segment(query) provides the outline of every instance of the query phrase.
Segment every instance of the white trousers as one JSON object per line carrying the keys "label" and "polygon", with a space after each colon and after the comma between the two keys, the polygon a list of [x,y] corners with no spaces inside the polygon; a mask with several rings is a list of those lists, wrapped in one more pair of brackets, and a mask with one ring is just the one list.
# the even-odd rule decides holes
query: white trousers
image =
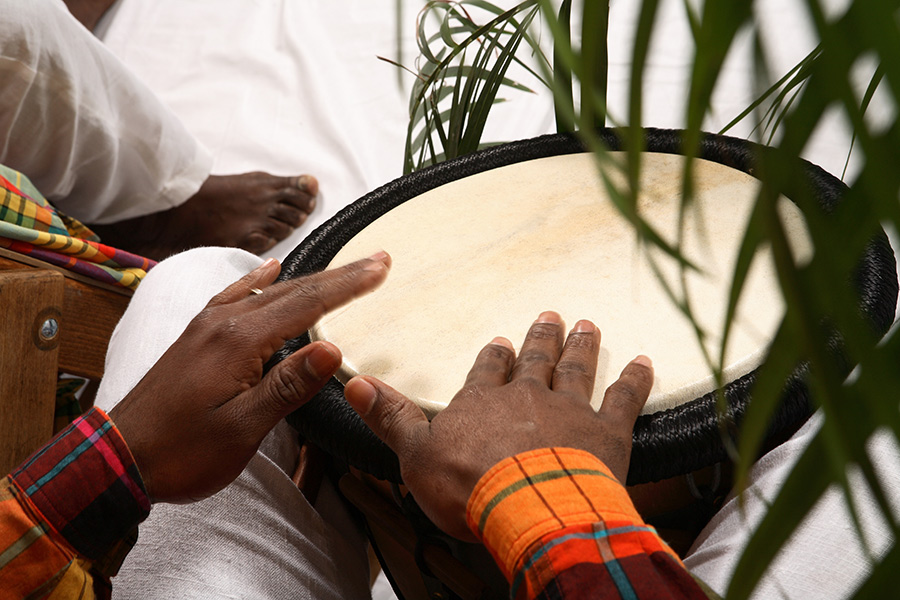
{"label": "white trousers", "polygon": [[62,0],[0,0],[0,162],[24,173],[61,211],[89,223],[107,223],[163,210],[179,205],[195,193],[209,174],[212,159],[170,110],[85,28],[72,17]]}
{"label": "white trousers", "polygon": [[[332,487],[324,481],[315,507],[311,506],[289,477],[298,463],[297,433],[283,421],[266,439],[237,481],[212,497],[191,505],[155,504],[148,520],[140,527],[139,540],[113,582],[114,598],[155,599],[265,598],[338,599],[369,598],[368,571],[364,537],[350,522]],[[166,259],[150,272],[137,291],[111,339],[104,376],[95,404],[108,411],[136,384],[214,294],[262,263],[259,258],[238,249],[200,248]]]}
{"label": "white trousers", "polygon": [[[850,597],[871,570],[867,553],[878,559],[895,543],[889,527],[880,513],[870,490],[859,473],[852,471],[848,475],[864,538],[859,537],[851,519],[850,506],[843,492],[834,487],[827,491],[803,521],[772,563],[753,595],[752,599],[836,600]],[[741,500],[731,497],[700,534],[684,562],[691,572],[707,583],[720,594],[724,594],[751,535],[766,514],[769,503],[774,500],[797,460],[822,423],[818,413],[789,440],[760,459],[751,470],[749,487]],[[900,454],[892,436],[879,434],[870,439],[868,451],[896,517],[900,510]]]}

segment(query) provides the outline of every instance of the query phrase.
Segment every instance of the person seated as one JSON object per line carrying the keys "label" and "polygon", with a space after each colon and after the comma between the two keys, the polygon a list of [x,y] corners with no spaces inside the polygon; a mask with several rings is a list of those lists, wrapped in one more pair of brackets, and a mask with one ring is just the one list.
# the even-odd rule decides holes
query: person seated
{"label": "person seated", "polygon": [[64,0],[67,7],[74,17],[88,30],[93,31],[102,17],[107,13],[112,6],[118,0]]}
{"label": "person seated", "polygon": [[[191,247],[213,245],[239,247],[257,254],[266,252],[303,223],[316,205],[318,181],[310,175],[282,177],[260,172],[231,175],[211,175],[212,157],[143,83],[70,14],[62,0],[2,1],[4,18],[0,21],[0,76],[4,83],[0,92],[0,163],[26,174],[50,201],[64,212],[89,225],[106,243],[157,260]],[[78,5],[85,8],[112,4],[86,2]]]}
{"label": "person seated", "polygon": [[[214,297],[136,386],[109,414],[95,407],[0,482],[0,582],[11,597],[105,597],[110,591],[108,578],[127,550],[135,529],[157,503],[195,502],[221,491],[244,469],[274,425],[307,401],[335,373],[341,362],[340,350],[328,342],[315,342],[290,356],[263,376],[263,365],[286,339],[299,335],[329,311],[373,289],[386,278],[391,258],[383,252],[345,267],[275,284],[279,262],[270,259]],[[647,357],[637,357],[607,391],[602,409],[595,415],[589,404],[599,350],[600,332],[588,321],[579,321],[563,343],[563,325],[558,315],[547,311],[533,325],[517,358],[508,339],[496,338],[479,354],[464,386],[445,411],[430,423],[411,402],[375,379],[358,376],[347,385],[347,398],[368,424],[398,452],[407,485],[427,513],[449,534],[485,541],[519,597],[535,597],[555,591],[600,594],[614,590],[650,597],[664,591],[671,597],[706,597],[673,553],[637,515],[621,482],[629,463],[631,431],[652,384],[652,368]]]}

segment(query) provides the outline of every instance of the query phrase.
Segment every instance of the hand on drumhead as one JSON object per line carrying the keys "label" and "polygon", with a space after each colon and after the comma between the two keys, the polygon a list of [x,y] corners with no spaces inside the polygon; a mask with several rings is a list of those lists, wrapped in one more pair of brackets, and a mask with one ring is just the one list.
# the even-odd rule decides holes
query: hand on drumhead
{"label": "hand on drumhead", "polygon": [[626,366],[619,379],[606,390],[602,406],[596,413],[590,406],[600,344],[600,331],[589,321],[579,321],[566,338],[560,316],[547,311],[531,326],[517,358],[510,341],[497,337],[479,353],[463,387],[446,408],[430,422],[414,403],[379,380],[369,377],[355,377],[345,387],[346,397],[368,425],[399,457],[403,480],[424,511],[442,529],[459,538],[472,539],[465,521],[465,506],[477,481],[495,464],[518,453],[546,447],[567,447],[585,450],[597,456],[623,483],[629,466],[633,426],[649,394],[654,375],[648,358],[640,356]]}
{"label": "hand on drumhead", "polygon": [[152,501],[185,502],[210,496],[234,480],[252,457],[265,436],[285,416],[306,402],[326,383],[341,363],[341,352],[333,345],[321,342],[310,344],[280,362],[263,377],[263,365],[288,340],[304,333],[327,312],[377,287],[386,277],[391,257],[383,253],[334,270],[273,284],[280,270],[278,262],[271,259],[214,297],[145,376],[110,414],[133,454]]}

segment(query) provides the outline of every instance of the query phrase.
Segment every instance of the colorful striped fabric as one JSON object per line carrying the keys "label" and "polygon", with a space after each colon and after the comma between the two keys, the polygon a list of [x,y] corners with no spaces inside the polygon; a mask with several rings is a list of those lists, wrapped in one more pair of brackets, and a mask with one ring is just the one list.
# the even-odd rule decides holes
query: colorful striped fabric
{"label": "colorful striped fabric", "polygon": [[481,478],[469,500],[467,514],[469,527],[485,544],[510,582],[512,598],[707,598],[675,554],[658,536],[653,528],[644,524],[623,487],[600,461],[586,452],[564,448],[553,448],[524,453],[502,461]]}
{"label": "colorful striped fabric", "polygon": [[85,598],[109,596],[109,577],[115,573],[136,538],[136,526],[149,514],[150,504],[131,454],[115,427],[102,410],[95,408],[73,423],[50,443],[34,454],[9,476],[0,481],[0,598]]}
{"label": "colorful striped fabric", "polygon": [[59,213],[21,173],[0,165],[0,246],[41,260],[103,282],[132,289],[136,288],[148,270],[155,265],[155,261],[102,244],[94,233],[78,221]]}

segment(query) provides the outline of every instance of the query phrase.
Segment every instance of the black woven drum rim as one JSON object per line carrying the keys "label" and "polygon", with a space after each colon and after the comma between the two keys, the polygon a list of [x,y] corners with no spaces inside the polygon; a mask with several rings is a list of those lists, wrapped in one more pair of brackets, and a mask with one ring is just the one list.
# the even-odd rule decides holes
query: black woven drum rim
{"label": "black woven drum rim", "polygon": [[[555,134],[497,146],[400,177],[357,200],[315,230],[285,259],[279,281],[322,271],[352,237],[380,216],[408,200],[447,183],[499,167],[535,159],[584,152],[585,148],[575,135]],[[634,431],[631,465],[626,482],[630,485],[664,479],[706,467],[726,459],[716,408],[715,391],[677,407],[639,417]],[[397,456],[372,433],[343,397],[343,385],[333,377],[312,401],[286,418],[303,436],[339,460],[381,479],[402,482]],[[871,242],[859,266],[855,282],[862,307],[880,333],[885,332],[893,321],[898,288],[894,255],[883,232]],[[799,366],[786,384],[785,393],[764,443],[767,450],[789,438],[808,418],[813,409],[803,377],[803,369]],[[753,176],[754,156],[762,149],[759,145],[730,137],[707,134],[702,140],[698,157],[731,167]],[[841,181],[804,160],[805,176],[825,211],[831,211],[847,188]],[[756,376],[754,371],[726,385],[725,396],[733,422],[739,424],[749,402],[749,390]],[[682,130],[645,129],[645,152],[681,154]],[[309,342],[308,334],[287,342],[269,363],[273,365]],[[614,130],[600,130],[600,137],[611,150],[620,150],[623,144]]]}

